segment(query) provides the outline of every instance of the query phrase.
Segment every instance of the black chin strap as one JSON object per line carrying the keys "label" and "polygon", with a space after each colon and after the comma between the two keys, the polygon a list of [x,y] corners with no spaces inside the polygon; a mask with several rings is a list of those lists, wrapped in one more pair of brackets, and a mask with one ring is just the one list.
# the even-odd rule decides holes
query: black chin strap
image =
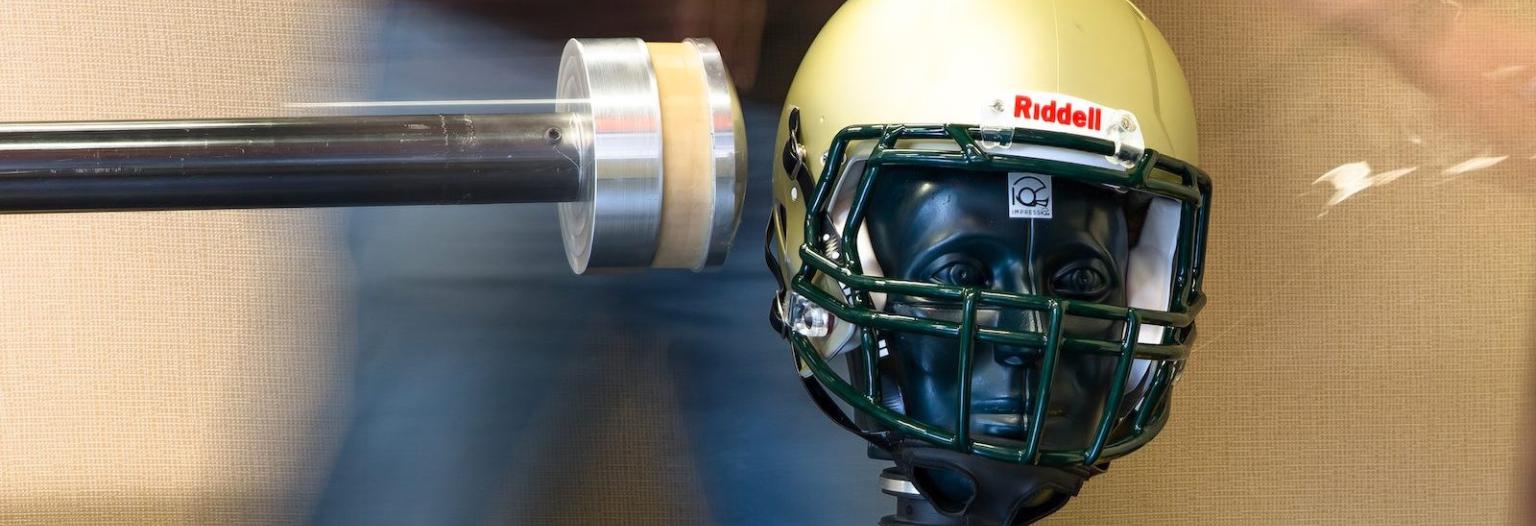
{"label": "black chin strap", "polygon": [[857,425],[842,409],[820,383],[813,377],[802,377],[802,382],[810,396],[819,409],[838,425],[848,431],[862,438],[874,446],[886,450],[890,450],[893,444],[890,434],[886,432],[870,432]]}
{"label": "black chin strap", "polygon": [[[1077,494],[1085,481],[1102,470],[1096,468],[1076,467],[1059,468],[1014,464],[962,453],[910,440],[905,440],[896,444],[892,451],[898,468],[939,512],[955,520],[952,524],[968,526],[1018,526],[1032,524],[1057,511]],[[968,499],[958,502],[943,497],[931,487],[931,476],[923,476],[922,470],[946,471],[968,478],[972,489]]]}

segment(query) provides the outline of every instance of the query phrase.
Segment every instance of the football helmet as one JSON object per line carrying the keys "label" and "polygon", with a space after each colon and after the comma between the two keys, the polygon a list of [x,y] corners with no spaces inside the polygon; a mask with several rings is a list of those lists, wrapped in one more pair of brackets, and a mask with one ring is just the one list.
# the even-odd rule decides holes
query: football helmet
{"label": "football helmet", "polygon": [[[1126,0],[966,0],[850,0],[825,26],[802,61],[781,117],[774,182],[775,206],[766,239],[767,264],[779,281],[769,318],[787,340],[810,395],[832,419],[894,459],[935,507],[948,514],[972,514],[988,469],[1013,470],[1043,480],[1069,472],[1068,482],[1033,489],[1035,497],[1008,500],[995,513],[1016,518],[1053,512],[1091,475],[1150,441],[1168,419],[1170,394],[1193,342],[1195,317],[1205,301],[1201,281],[1212,184],[1200,168],[1193,105],[1180,66],[1158,30]],[[952,473],[923,476],[923,458],[932,459]]]}

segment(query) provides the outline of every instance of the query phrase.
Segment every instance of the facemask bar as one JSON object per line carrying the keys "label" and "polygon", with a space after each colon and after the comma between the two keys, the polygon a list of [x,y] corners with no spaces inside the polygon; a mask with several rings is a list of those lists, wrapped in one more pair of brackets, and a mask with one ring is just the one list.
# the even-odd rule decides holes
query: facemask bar
{"label": "facemask bar", "polygon": [[[1200,286],[1211,185],[1208,175],[1188,164],[1146,149],[1127,171],[1051,160],[986,153],[977,141],[1023,143],[1082,151],[1107,156],[1122,154],[1114,143],[1075,135],[1026,129],[994,131],[967,125],[874,125],[845,127],[835,138],[807,209],[801,268],[793,280],[791,289],[842,321],[858,326],[861,352],[857,373],[862,390],[846,382],[829,365],[807,337],[790,331],[789,336],[802,371],[841,399],[897,433],[963,452],[1015,463],[1045,465],[1090,465],[1131,452],[1152,439],[1167,420],[1166,395],[1181,362],[1187,355],[1195,316],[1205,302]],[[1182,208],[1169,311],[1129,308],[1031,295],[867,276],[862,271],[856,242],[870,191],[883,166],[895,165],[983,172],[1028,172],[1144,192],[1180,202]],[[905,416],[881,405],[880,383],[877,372],[879,331],[897,331],[956,338],[958,367],[957,419],[954,432]],[[1036,349],[1038,381],[1022,447],[972,440],[969,429],[972,349],[977,341]],[[1039,447],[1053,374],[1062,351],[1116,357],[1115,377],[1090,447],[1079,450],[1041,451]],[[821,243],[825,218],[850,142],[879,139],[868,157],[842,232],[841,250],[829,257]],[[874,309],[870,293],[899,294],[960,302],[963,310],[960,323],[891,314]],[[1106,444],[1117,423],[1116,413],[1135,359],[1156,361],[1151,384],[1133,411],[1129,437]],[[1049,320],[1045,332],[1017,331],[977,326],[976,311],[983,306],[1047,312]],[[1061,330],[1065,315],[1125,322],[1123,336],[1117,341],[1062,337]],[[896,148],[899,140],[946,140],[956,142],[960,151]],[[1157,345],[1137,342],[1143,323],[1169,327]],[[839,283],[851,302],[845,302],[814,283],[819,273]],[[879,445],[888,438],[880,431],[854,430]],[[838,422],[850,421],[840,408],[824,406]],[[1154,168],[1179,178],[1177,182],[1150,176]]]}

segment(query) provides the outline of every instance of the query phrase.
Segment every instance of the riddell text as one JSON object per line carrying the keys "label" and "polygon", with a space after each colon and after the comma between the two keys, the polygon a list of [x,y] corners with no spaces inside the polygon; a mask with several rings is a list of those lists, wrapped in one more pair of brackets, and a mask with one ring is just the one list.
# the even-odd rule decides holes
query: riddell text
{"label": "riddell text", "polygon": [[1014,117],[1053,123],[1068,126],[1093,130],[1101,130],[1103,109],[1095,107],[1074,108],[1071,102],[1059,105],[1054,99],[1045,105],[1038,104],[1030,96],[1018,95],[1015,100]]}

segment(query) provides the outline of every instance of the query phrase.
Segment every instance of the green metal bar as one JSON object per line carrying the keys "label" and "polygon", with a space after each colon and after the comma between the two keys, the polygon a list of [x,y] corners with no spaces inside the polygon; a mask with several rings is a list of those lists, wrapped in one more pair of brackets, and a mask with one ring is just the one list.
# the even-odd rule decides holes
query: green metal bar
{"label": "green metal bar", "polygon": [[[1194,274],[1196,267],[1197,234],[1195,228],[1183,229],[1184,238],[1177,253],[1181,269],[1179,278],[1181,287],[1180,296],[1181,303],[1187,304],[1190,300],[1191,296],[1194,291]],[[1181,214],[1181,224],[1195,225],[1198,221],[1199,211],[1186,203]]]}
{"label": "green metal bar", "polygon": [[[847,127],[838,134],[833,142],[844,142],[871,139],[885,134],[894,127],[900,129],[897,139],[922,139],[951,138],[963,149],[967,144],[975,146],[975,139],[983,133],[980,126],[962,124],[940,125],[861,125]],[[1114,155],[1116,151],[1115,143],[1102,139],[1085,137],[1057,132],[1020,128],[1014,128],[1011,142],[1083,151],[1106,156]],[[1195,188],[1202,182],[1208,182],[1209,178],[1203,171],[1179,159],[1158,156],[1151,163],[1137,162],[1139,166],[1131,171],[1142,172],[1152,168],[1160,169],[1180,177],[1182,186]],[[1147,149],[1143,154],[1143,161],[1146,157]],[[838,163],[828,163],[832,167]]]}
{"label": "green metal bar", "polygon": [[1049,315],[1047,344],[1038,371],[1039,384],[1035,391],[1033,413],[1028,426],[1026,444],[1023,452],[1027,458],[1034,458],[1039,449],[1039,444],[1050,399],[1050,386],[1060,354],[1061,326],[1063,311],[1062,302],[1057,302],[1051,310]]}
{"label": "green metal bar", "polygon": [[[824,290],[809,284],[801,285],[802,280],[796,278],[794,287],[797,292],[831,312],[837,317],[851,323],[866,324],[875,329],[912,332],[937,336],[959,337],[959,324],[945,321],[924,319],[854,307],[839,301]],[[1037,350],[1045,348],[1045,335],[1041,333],[1005,330],[982,327],[977,330],[977,339],[986,342],[1025,347]],[[1062,338],[1062,344],[1067,351],[1118,357],[1120,343],[1104,340],[1095,340],[1076,338]],[[1160,360],[1181,359],[1187,354],[1187,347],[1180,345],[1138,344],[1136,358]]]}
{"label": "green metal bar", "polygon": [[[799,294],[826,309],[839,319],[858,325],[866,325],[873,329],[908,332],[929,335],[959,338],[961,324],[888,313],[850,306],[835,299],[829,293],[797,276],[792,283],[793,289]],[[1042,353],[1047,344],[1047,337],[1041,333],[1002,330],[993,328],[978,327],[976,336],[978,340],[989,343],[1026,347]],[[1114,357],[1120,355],[1120,344],[1116,342],[1075,338],[1061,338],[1060,343],[1063,351]],[[1135,358],[1154,360],[1177,360],[1185,358],[1189,348],[1185,345],[1137,344]]]}
{"label": "green metal bar", "polygon": [[992,156],[983,150],[977,143],[966,125],[958,125],[950,124],[943,127],[945,132],[950,138],[956,142],[965,156],[972,161],[984,164],[992,161]]}
{"label": "green metal bar", "polygon": [[[862,264],[858,248],[857,235],[862,226],[869,193],[878,177],[879,167],[869,167],[862,173],[854,204],[844,224],[841,255],[845,266],[852,273],[862,273]],[[879,402],[877,370],[878,358],[877,338],[873,327],[860,326],[860,342],[865,395],[872,401]],[[873,310],[873,303],[867,291],[858,290],[853,299],[858,307]],[[881,144],[876,147],[877,151],[889,144],[893,144],[900,129],[888,129],[883,132]],[[839,171],[831,176],[834,180],[842,176]]]}
{"label": "green metal bar", "polygon": [[1103,450],[1114,423],[1118,407],[1129,379],[1129,375],[1140,330],[1140,319],[1133,310],[1127,317],[1125,323],[1125,338],[1123,342],[1121,355],[1117,363],[1114,375],[1114,382],[1109,390],[1094,440],[1085,454],[1084,465],[1091,465],[1097,461]]}
{"label": "green metal bar", "polygon": [[1148,186],[1149,181],[1155,181],[1155,179],[1150,179],[1148,176],[1153,169],[1157,167],[1162,156],[1154,150],[1148,149],[1141,154],[1134,167],[1127,171],[1129,183],[1139,187],[1144,187]]}
{"label": "green metal bar", "polygon": [[[975,136],[981,133],[979,128],[967,125],[952,124],[940,126],[909,126],[893,125],[851,126],[839,132],[833,143],[819,184],[810,210],[823,213],[830,195],[827,191],[841,175],[839,171],[849,141],[881,137],[881,143],[867,162],[873,164],[906,164],[992,171],[1030,171],[1063,175],[1092,182],[1114,183],[1179,199],[1200,203],[1203,196],[1198,187],[1201,180],[1208,180],[1204,173],[1179,160],[1161,156],[1153,150],[1146,150],[1135,168],[1127,172],[1057,161],[986,154],[975,142]],[[1054,132],[1023,129],[1014,129],[1014,142],[1073,149],[1106,155],[1114,154],[1114,144],[1107,141]],[[971,149],[982,154],[977,156],[929,150],[907,150],[893,148],[899,139],[951,137],[962,149]],[[1163,181],[1147,179],[1146,172],[1156,167],[1179,176],[1183,184],[1175,185]]]}
{"label": "green metal bar", "polygon": [[808,367],[812,375],[838,398],[858,409],[868,413],[882,423],[899,432],[939,444],[947,444],[952,442],[954,435],[935,426],[904,417],[877,403],[864,397],[840,377],[820,355],[805,337],[791,332],[792,347],[800,358]]}
{"label": "green metal bar", "polygon": [[1135,165],[1126,173],[1128,185],[1134,187],[1146,187],[1150,171],[1155,164],[1155,151],[1145,151]]}
{"label": "green metal bar", "polygon": [[858,136],[861,132],[854,127],[849,127],[838,133],[828,151],[828,157],[821,176],[818,180],[813,196],[807,196],[807,212],[805,220],[805,231],[807,235],[803,242],[807,244],[821,242],[821,230],[818,218],[824,213],[829,205],[833,188],[837,179],[836,172],[836,167],[840,166],[846,153],[846,148],[850,137]]}
{"label": "green metal bar", "polygon": [[1169,383],[1172,369],[1170,363],[1164,363],[1159,365],[1142,403],[1142,406],[1133,422],[1132,428],[1135,433],[1143,430],[1148,420],[1153,413],[1160,400],[1165,386]]}
{"label": "green metal bar", "polygon": [[[885,426],[902,433],[938,444],[953,444],[953,435],[938,427],[910,419],[860,395],[853,387],[842,380],[807,339],[791,332],[791,343],[798,362],[805,366],[814,378],[841,400],[866,413]],[[1027,455],[1021,448],[977,440],[973,445],[974,453],[992,459],[1023,464],[1036,463],[1040,465],[1057,466],[1081,464],[1086,457],[1086,451],[1076,450],[1042,451],[1037,455]],[[1146,422],[1144,426],[1134,429],[1131,435],[1106,447],[1101,456],[1111,458],[1121,456],[1146,444],[1160,431],[1166,420],[1167,411],[1160,411]]]}
{"label": "green metal bar", "polygon": [[1103,458],[1114,458],[1122,456],[1143,446],[1158,434],[1167,422],[1167,412],[1160,412],[1157,417],[1150,420],[1142,429],[1133,431],[1130,437],[1105,448],[1102,454]]}
{"label": "green metal bar", "polygon": [[[965,292],[965,288],[934,283],[912,282],[864,275],[853,272],[828,258],[813,248],[801,246],[802,260],[817,270],[852,288],[872,292],[961,301]],[[985,305],[1045,311],[1051,309],[1050,297],[986,291],[980,291],[979,301]],[[1117,321],[1123,319],[1132,308],[1074,302],[1067,314]],[[1137,309],[1144,322],[1175,327],[1183,327],[1192,323],[1192,315],[1202,304],[1189,306],[1187,313],[1144,310]]]}
{"label": "green metal bar", "polygon": [[1200,171],[1199,176],[1202,180],[1199,187],[1202,194],[1205,206],[1201,207],[1194,230],[1196,231],[1196,256],[1194,272],[1195,292],[1200,292],[1202,288],[1206,252],[1208,227],[1211,205],[1212,189],[1209,177]]}
{"label": "green metal bar", "polygon": [[971,398],[973,375],[973,353],[976,334],[976,293],[973,289],[965,296],[964,309],[960,325],[959,344],[956,356],[957,366],[956,409],[957,419],[953,447],[960,452],[967,453],[971,452],[969,433],[969,425],[971,414]]}
{"label": "green metal bar", "polygon": [[870,165],[895,165],[928,167],[972,171],[1026,172],[1050,174],[1090,183],[1112,184],[1183,201],[1199,201],[1200,195],[1195,187],[1142,177],[1140,184],[1134,184],[1129,172],[1046,159],[992,155],[983,160],[962,153],[915,149],[888,149],[881,152],[879,156],[872,154],[865,162]]}
{"label": "green metal bar", "polygon": [[1015,128],[1013,142],[1068,149],[1079,150],[1102,155],[1112,155],[1115,151],[1115,146],[1113,142],[1107,140],[1049,131],[1024,128]]}
{"label": "green metal bar", "polygon": [[865,395],[873,401],[877,402],[881,400],[881,389],[878,374],[878,351],[877,338],[873,328],[860,327],[861,336],[862,380],[865,385]]}
{"label": "green metal bar", "polygon": [[[1100,458],[1115,458],[1123,456],[1147,444],[1159,433],[1166,423],[1166,411],[1157,418],[1149,422],[1144,430],[1135,432],[1120,440],[1104,448]],[[1037,465],[1054,466],[1062,466],[1078,464],[1083,464],[1086,459],[1086,452],[1079,450],[1042,451],[1037,461]],[[985,454],[982,448],[978,447],[977,454]]]}
{"label": "green metal bar", "polygon": [[[941,125],[874,125],[845,127],[834,139],[807,210],[801,269],[793,281],[793,289],[841,319],[860,325],[867,387],[863,394],[835,373],[809,341],[799,334],[790,334],[797,360],[838,397],[894,430],[934,443],[958,446],[988,458],[1026,464],[1065,465],[1121,456],[1148,443],[1167,422],[1167,404],[1162,403],[1172,375],[1172,363],[1185,359],[1189,350],[1185,338],[1175,338],[1175,344],[1140,344],[1136,338],[1142,323],[1168,327],[1174,333],[1187,332],[1206,299],[1199,287],[1205,252],[1204,238],[1209,220],[1210,177],[1193,165],[1146,150],[1133,168],[1123,171],[1038,159],[989,154],[975,142],[985,131],[971,125],[949,124]],[[1058,301],[1044,296],[1014,294],[864,276],[857,257],[857,228],[861,228],[873,177],[883,165],[909,165],[980,171],[1026,171],[1050,174],[1084,182],[1111,184],[1181,201],[1185,205],[1179,271],[1182,281],[1169,311],[1152,311],[1105,305]],[[1037,350],[1042,363],[1033,416],[1024,448],[969,439],[969,375],[961,381],[967,394],[958,397],[962,416],[956,433],[898,414],[878,403],[878,330],[903,331],[962,339],[960,360],[972,361],[975,341],[1011,345]],[[1135,416],[1130,435],[1106,446],[1105,419],[1114,417],[1107,407],[1092,447],[1081,450],[1043,451],[1038,448],[1054,369],[1062,351],[1118,357],[1115,401],[1122,395],[1128,381],[1130,358],[1161,361]],[[821,218],[831,203],[851,141],[882,139],[868,159],[855,203],[861,208],[844,228],[843,256],[850,265],[841,265],[822,255]],[[875,312],[868,297],[873,292],[964,302],[968,315],[960,324]],[[975,312],[980,306],[1049,311],[1052,322],[1047,334],[976,327]],[[1014,129],[1011,142],[1077,150],[1109,156],[1115,154],[1115,144],[1105,140],[1037,130]],[[1066,315],[1127,321],[1127,336],[1119,342],[1062,337],[1061,318]],[[962,152],[894,148],[899,139],[953,139]],[[850,306],[811,282],[817,272],[824,273],[856,293]],[[1177,177],[1178,183],[1147,176],[1155,168]]]}
{"label": "green metal bar", "polygon": [[843,264],[854,274],[860,274],[862,270],[861,260],[857,257],[858,237],[858,232],[862,225],[868,201],[868,196],[879,173],[879,166],[867,166],[859,181],[854,200],[845,221],[843,232],[842,247]]}

